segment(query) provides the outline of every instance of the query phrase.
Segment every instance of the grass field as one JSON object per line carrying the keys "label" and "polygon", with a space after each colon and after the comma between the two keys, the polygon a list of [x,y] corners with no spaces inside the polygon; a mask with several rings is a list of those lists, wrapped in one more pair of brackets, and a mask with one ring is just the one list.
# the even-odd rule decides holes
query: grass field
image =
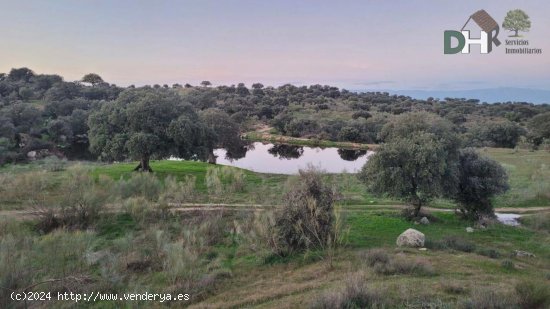
{"label": "grass field", "polygon": [[[369,288],[397,308],[477,308],[484,303],[500,301],[513,307],[520,298],[515,288],[533,282],[542,287],[550,285],[550,215],[541,213],[527,216],[522,227],[512,227],[496,224],[467,234],[466,227],[474,226],[474,222],[462,220],[451,212],[432,212],[431,225],[419,225],[405,220],[396,209],[384,209],[384,205],[392,205],[400,202],[371,196],[353,174],[326,175],[326,180],[342,192],[342,198],[338,203],[341,208],[343,243],[334,253],[310,251],[285,257],[275,256],[265,248],[261,237],[269,211],[247,211],[231,208],[215,211],[197,210],[167,213],[158,208],[163,190],[174,179],[183,183],[193,178],[192,203],[237,203],[261,205],[279,204],[283,193],[297,181],[293,176],[261,174],[239,169],[185,161],[152,161],[153,175],[140,176],[132,172],[135,163],[104,164],[92,163],[35,162],[31,164],[3,167],[0,172],[0,286],[19,289],[54,278],[79,278],[37,285],[32,291],[63,290],[67,284],[75,291],[191,293],[192,301],[184,304],[194,308],[307,308],[315,301],[333,296],[359,275]],[[3,214],[1,210],[30,209],[37,195],[40,202],[59,206],[66,198],[75,179],[85,179],[79,172],[84,171],[93,179],[91,192],[109,192],[115,196],[109,203],[118,206],[120,213],[103,213],[95,224],[86,229],[66,228],[43,234],[37,227],[37,219],[18,220]],[[505,165],[510,175],[511,192],[496,199],[496,207],[548,206],[548,175],[549,153],[496,149],[481,150]],[[426,251],[396,248],[395,241],[398,235],[408,228],[415,228],[427,235]],[[378,250],[392,262],[385,266],[368,264],[370,250]],[[124,301],[80,304],[84,307],[105,308],[129,307]],[[181,303],[166,304],[138,302],[130,307],[181,307]],[[536,257],[515,257],[514,250],[528,251]],[[160,188],[153,199],[144,185]],[[75,304],[57,301],[52,307],[69,308]],[[11,307],[4,292],[0,297],[0,306]],[[451,207],[448,201],[435,201],[436,206]],[[93,200],[84,193],[83,201]]]}

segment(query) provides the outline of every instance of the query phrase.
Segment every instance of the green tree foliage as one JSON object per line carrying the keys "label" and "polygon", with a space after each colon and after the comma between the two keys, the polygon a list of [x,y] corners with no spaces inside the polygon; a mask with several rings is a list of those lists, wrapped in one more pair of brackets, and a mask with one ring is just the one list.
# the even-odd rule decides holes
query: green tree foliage
{"label": "green tree foliage", "polygon": [[212,137],[209,141],[211,143],[208,145],[209,151],[209,163],[215,163],[215,159],[213,153],[213,149],[217,147],[229,149],[237,149],[243,145],[240,135],[240,130],[239,125],[232,120],[227,113],[218,109],[206,109],[199,114],[202,121],[209,130]]}
{"label": "green tree foliage", "polygon": [[515,9],[508,12],[503,22],[502,27],[507,30],[515,32],[511,37],[517,37],[519,36],[518,32],[520,31],[525,32],[529,31],[531,26],[531,22],[528,15],[523,11],[519,9]]}
{"label": "green tree foliage", "polygon": [[459,178],[457,194],[454,198],[459,204],[462,212],[468,217],[473,219],[477,219],[485,215],[494,216],[491,198],[496,195],[503,193],[509,189],[508,181],[508,177],[503,167],[497,162],[489,158],[482,156],[473,149],[468,148],[460,151],[459,162]]}
{"label": "green tree foliage", "polygon": [[544,139],[550,139],[550,112],[537,115],[530,120],[528,124],[528,127],[535,140],[536,144],[540,144]]}
{"label": "green tree foliage", "polygon": [[190,105],[184,103],[183,98],[171,90],[144,88],[130,89],[122,93],[116,101],[110,104],[105,104],[97,111],[91,114],[88,121],[89,129],[90,148],[100,159],[111,161],[115,160],[134,159],[141,160],[135,170],[152,171],[148,163],[151,158],[166,158],[170,156],[175,156],[187,159],[204,159],[207,153],[210,136],[207,132],[208,131]]}
{"label": "green tree foliage", "polygon": [[103,79],[97,74],[93,73],[89,73],[82,77],[81,82],[90,84],[93,86],[95,86],[99,84],[104,83]]}
{"label": "green tree foliage", "polygon": [[508,120],[502,120],[498,121],[486,121],[475,125],[468,131],[466,143],[470,146],[475,147],[487,146],[490,147],[513,148],[516,146],[521,136],[525,134],[525,129],[515,123]]}
{"label": "green tree foliage", "polygon": [[385,125],[381,133],[385,142],[369,160],[362,169],[359,176],[367,185],[368,189],[375,194],[387,194],[394,197],[403,199],[413,206],[413,216],[417,216],[425,203],[435,197],[449,196],[454,192],[458,178],[458,168],[457,163],[459,142],[451,124],[447,121],[426,113],[413,113],[400,116],[393,121]]}

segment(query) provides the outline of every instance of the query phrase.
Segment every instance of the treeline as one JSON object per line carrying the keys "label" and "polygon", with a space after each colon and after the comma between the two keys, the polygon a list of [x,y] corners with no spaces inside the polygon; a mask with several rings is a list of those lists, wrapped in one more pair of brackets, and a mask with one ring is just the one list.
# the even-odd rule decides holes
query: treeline
{"label": "treeline", "polygon": [[[192,113],[201,114],[208,110],[213,110],[233,127],[238,126],[238,130],[246,130],[259,123],[267,124],[280,134],[298,137],[369,143],[384,143],[381,128],[398,114],[423,111],[437,115],[451,121],[465,146],[516,147],[542,148],[550,146],[550,104],[539,105],[523,102],[506,102],[493,104],[481,103],[477,100],[455,99],[451,98],[419,100],[404,96],[390,95],[384,92],[356,93],[334,87],[318,85],[305,86],[283,85],[279,87],[268,87],[256,82],[249,88],[243,84],[213,87],[210,82],[204,81],[198,86],[176,84],[172,85],[156,85],[137,88],[133,86],[121,87],[107,83],[97,74],[88,74],[79,81],[68,82],[58,75],[36,74],[28,68],[18,68],[0,76],[0,163],[25,161],[34,157],[54,154],[71,158],[92,158],[115,159],[116,156],[104,156],[104,149],[90,154],[90,114],[107,109],[104,105],[126,106],[129,99],[133,104],[149,94],[178,101],[177,106],[183,105],[190,106]],[[223,146],[218,136],[218,142],[205,147]],[[162,157],[162,153],[158,150],[157,157]],[[164,139],[164,146],[171,140]],[[118,153],[130,153],[126,150]]]}

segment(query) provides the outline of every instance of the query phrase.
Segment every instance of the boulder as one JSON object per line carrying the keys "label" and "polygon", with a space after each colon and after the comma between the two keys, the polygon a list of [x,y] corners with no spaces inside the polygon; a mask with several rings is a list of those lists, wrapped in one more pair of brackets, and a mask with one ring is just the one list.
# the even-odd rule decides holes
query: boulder
{"label": "boulder", "polygon": [[430,222],[428,218],[427,217],[423,217],[420,219],[420,223],[424,225],[426,225],[430,224]]}
{"label": "boulder", "polygon": [[425,235],[419,231],[415,230],[416,229],[409,228],[401,234],[398,237],[396,242],[397,246],[402,247],[417,247],[419,248],[424,247],[425,237]]}
{"label": "boulder", "polygon": [[473,231],[475,230],[471,227],[467,227],[466,230],[466,232],[471,233],[475,232]]}

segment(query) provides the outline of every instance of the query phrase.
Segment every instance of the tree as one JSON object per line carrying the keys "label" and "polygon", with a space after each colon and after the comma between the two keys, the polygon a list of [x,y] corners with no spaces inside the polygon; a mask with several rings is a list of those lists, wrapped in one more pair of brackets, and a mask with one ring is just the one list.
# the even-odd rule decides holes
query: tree
{"label": "tree", "polygon": [[29,69],[24,67],[25,68],[13,68],[8,75],[8,79],[12,81],[23,81],[27,82],[35,75],[33,71]]}
{"label": "tree", "polygon": [[528,124],[528,129],[529,127],[531,133],[535,139],[537,144],[539,144],[545,139],[550,138],[550,112],[537,115],[530,120]]}
{"label": "tree", "polygon": [[202,81],[200,84],[204,87],[208,87],[212,85],[213,84],[209,81]]}
{"label": "tree", "polygon": [[494,216],[494,213],[491,201],[492,197],[498,194],[503,193],[509,189],[508,182],[508,177],[503,167],[497,162],[489,158],[482,156],[472,148],[468,148],[460,151],[459,162],[459,178],[457,194],[454,198],[459,204],[462,212],[468,217],[474,219],[479,219],[482,215]]}
{"label": "tree", "polygon": [[108,104],[103,104],[99,110],[92,113],[88,121],[89,129],[90,150],[102,160],[112,161],[116,160],[135,159],[141,161],[135,170],[150,171],[149,160],[153,158],[161,159],[173,156],[185,159],[195,159],[204,160],[207,155],[211,137],[198,116],[190,105],[186,104],[182,98],[176,92],[164,89],[139,88],[137,89],[129,89],[121,93],[117,100]]}
{"label": "tree", "polygon": [[243,144],[240,137],[240,127],[230,118],[228,114],[221,110],[217,109],[208,109],[200,112],[200,118],[207,128],[211,130],[212,138],[208,140],[211,142],[209,146],[209,154],[208,163],[215,163],[215,158],[212,150],[216,147],[230,149],[236,149]]}
{"label": "tree", "polygon": [[503,28],[510,31],[514,31],[516,33],[510,37],[517,37],[519,36],[518,32],[520,31],[525,32],[529,31],[531,26],[531,22],[528,15],[523,11],[519,9],[515,9],[508,12],[506,16],[502,25]]}
{"label": "tree", "polygon": [[93,86],[95,86],[99,84],[104,83],[103,79],[97,74],[93,73],[88,73],[90,74],[86,74],[81,80],[81,82],[90,84]]}
{"label": "tree", "polygon": [[401,198],[413,206],[412,215],[415,217],[419,215],[422,206],[430,200],[436,197],[451,196],[455,190],[458,178],[457,171],[459,142],[451,124],[441,118],[425,113],[413,113],[399,116],[393,121],[385,125],[381,133],[386,141],[375,154],[371,156],[360,172],[359,177],[364,181],[371,192],[377,194],[387,194],[397,198]]}

